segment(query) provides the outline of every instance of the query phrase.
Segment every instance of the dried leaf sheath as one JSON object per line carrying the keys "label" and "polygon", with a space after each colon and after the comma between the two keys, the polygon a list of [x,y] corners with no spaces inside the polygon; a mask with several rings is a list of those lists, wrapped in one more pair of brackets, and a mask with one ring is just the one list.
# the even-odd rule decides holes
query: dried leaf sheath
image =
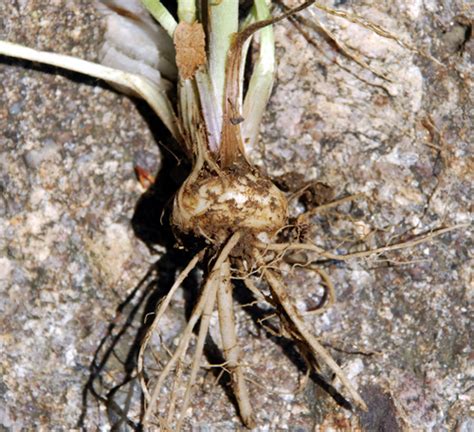
{"label": "dried leaf sheath", "polygon": [[195,22],[191,24],[183,21],[178,24],[173,37],[176,52],[176,62],[180,75],[180,79],[185,80],[193,78],[198,70],[200,68],[205,66],[207,62],[205,46],[205,35],[202,24]]}

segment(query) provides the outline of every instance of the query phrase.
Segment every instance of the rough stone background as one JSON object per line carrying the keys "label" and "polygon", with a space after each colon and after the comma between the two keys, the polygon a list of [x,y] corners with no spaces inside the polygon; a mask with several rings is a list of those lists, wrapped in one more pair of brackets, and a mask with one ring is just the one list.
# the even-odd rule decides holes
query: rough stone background
{"label": "rough stone background", "polygon": [[[84,408],[83,394],[92,359],[111,322],[119,322],[115,311],[158,259],[135,237],[130,222],[142,191],[133,174],[134,161],[150,161],[150,169],[157,169],[161,157],[149,127],[136,103],[94,80],[40,66],[0,58],[0,345],[0,427],[4,430],[74,430]],[[317,243],[342,253],[404,240],[434,228],[470,222],[473,165],[469,145],[472,141],[472,14],[466,1],[340,1],[323,3],[360,14],[399,36],[404,42],[437,58],[443,66],[355,24],[316,11],[301,24],[312,44],[289,21],[276,26],[278,67],[276,84],[262,130],[261,144],[250,152],[256,163],[291,188],[318,179],[335,198],[362,191],[367,198],[314,218],[309,234]],[[371,409],[366,413],[341,409],[313,380],[298,393],[298,372],[289,345],[258,330],[246,312],[239,312],[239,334],[245,342],[245,362],[250,364],[259,430],[474,431],[470,402],[473,370],[470,342],[471,330],[472,275],[469,262],[470,232],[464,228],[412,249],[364,260],[324,264],[336,287],[337,303],[321,316],[306,318],[353,380]],[[104,30],[101,19],[89,1],[6,1],[0,3],[0,38],[96,61]],[[203,373],[188,427],[197,430],[241,430],[234,408],[212,375]],[[317,300],[321,290],[316,277],[308,271],[287,269],[288,290],[302,308]],[[312,25],[317,20],[389,81],[384,80],[335,51]],[[108,430],[111,415],[90,396],[83,426],[87,430]],[[180,293],[162,330],[167,341],[173,339],[185,322],[182,310],[187,297]],[[126,336],[105,368],[104,388],[118,376],[121,355],[130,341]],[[292,211],[302,211],[301,202]]]}

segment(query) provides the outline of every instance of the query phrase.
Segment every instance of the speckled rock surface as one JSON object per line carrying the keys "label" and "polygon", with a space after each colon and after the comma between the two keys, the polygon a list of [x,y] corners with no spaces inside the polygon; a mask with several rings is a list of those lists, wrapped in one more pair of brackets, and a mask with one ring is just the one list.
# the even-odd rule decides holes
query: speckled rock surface
{"label": "speckled rock surface", "polygon": [[[148,124],[133,101],[90,79],[2,58],[0,65],[0,367],[0,426],[6,430],[72,430],[80,424],[87,430],[108,430],[113,415],[91,396],[83,398],[93,358],[110,327],[131,313],[136,297],[117,317],[117,308],[132,293],[157,259],[134,234],[130,221],[142,191],[133,174],[135,161],[151,161],[149,168],[156,171],[161,158]],[[406,43],[435,56],[444,66],[350,22],[316,11],[306,19],[319,19],[337,38],[363,57],[384,80],[338,53],[306,22],[301,25],[315,44],[310,44],[289,21],[276,28],[278,67],[276,83],[258,147],[251,150],[252,159],[273,176],[294,187],[313,179],[328,185],[335,198],[363,191],[366,197],[315,217],[308,235],[319,244],[342,253],[382,246],[434,228],[470,222],[472,187],[472,52],[467,1],[403,1],[397,2],[334,2],[341,10],[354,11],[398,35]],[[367,259],[323,264],[336,286],[336,304],[323,314],[306,318],[342,365],[369,405],[369,413],[344,411],[314,380],[298,390],[300,374],[290,345],[258,329],[247,312],[239,311],[239,335],[244,342],[259,430],[321,431],[326,430],[447,430],[470,431],[473,427],[470,387],[473,371],[470,342],[472,295],[469,230],[464,228],[413,248]],[[102,39],[103,25],[90,1],[6,1],[0,4],[0,38],[95,61]],[[194,430],[238,430],[242,428],[233,406],[212,375],[203,373],[190,417]],[[289,291],[301,308],[319,299],[320,283],[313,273],[284,266]],[[97,389],[100,394],[119,376],[120,365],[134,339],[125,335],[104,369],[106,373]],[[172,341],[185,323],[183,308],[187,296],[180,292],[163,326],[164,341]],[[161,265],[155,272],[172,273],[174,268]],[[137,328],[142,315],[136,314],[131,328]],[[321,372],[331,382],[327,370]]]}

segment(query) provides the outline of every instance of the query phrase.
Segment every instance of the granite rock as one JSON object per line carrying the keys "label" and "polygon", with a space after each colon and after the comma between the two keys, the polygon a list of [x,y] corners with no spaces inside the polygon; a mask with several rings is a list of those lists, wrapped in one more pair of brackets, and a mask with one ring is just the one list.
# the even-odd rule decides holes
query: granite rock
{"label": "granite rock", "polygon": [[[157,135],[142,104],[117,93],[103,83],[53,68],[0,58],[0,347],[0,425],[7,430],[73,430],[80,423],[87,430],[108,430],[115,415],[92,397],[83,398],[95,355],[103,355],[98,345],[131,315],[131,328],[137,330],[144,315],[132,313],[145,290],[139,282],[147,275],[172,278],[183,257],[160,248],[153,252],[135,235],[131,222],[143,191],[135,178],[133,167],[138,162],[154,172],[161,166],[162,154],[156,143]],[[405,46],[352,22],[315,10],[305,12],[299,27],[288,21],[276,25],[278,67],[274,91],[264,121],[260,143],[249,151],[254,162],[291,191],[312,180],[325,184],[336,198],[362,192],[366,197],[315,217],[307,235],[317,243],[343,253],[380,246],[440,227],[470,222],[472,187],[472,41],[470,37],[472,17],[466,1],[404,1],[396,2],[323,2],[349,12],[354,12],[396,34]],[[470,430],[472,423],[469,410],[472,367],[470,306],[472,302],[471,240],[465,227],[418,246],[366,259],[324,263],[336,287],[337,302],[323,314],[306,318],[343,367],[369,405],[369,414],[346,410],[336,403],[316,380],[298,389],[299,372],[291,345],[258,329],[247,312],[239,310],[239,330],[249,371],[259,430],[321,431],[326,430]],[[90,1],[8,1],[0,3],[0,38],[95,61],[103,40],[103,22]],[[192,430],[240,430],[242,426],[232,405],[211,374],[202,373],[190,417]],[[320,298],[321,282],[312,272],[283,265],[290,294],[302,310]],[[105,376],[96,388],[100,395],[118,379],[133,339],[131,331],[108,359]],[[172,342],[185,323],[186,291],[180,291],[162,328],[162,340]],[[370,71],[336,50],[315,26],[316,21],[370,65]],[[117,309],[130,295],[134,299],[118,314]],[[305,207],[300,201],[292,210],[295,214]],[[324,367],[321,374],[331,383]]]}

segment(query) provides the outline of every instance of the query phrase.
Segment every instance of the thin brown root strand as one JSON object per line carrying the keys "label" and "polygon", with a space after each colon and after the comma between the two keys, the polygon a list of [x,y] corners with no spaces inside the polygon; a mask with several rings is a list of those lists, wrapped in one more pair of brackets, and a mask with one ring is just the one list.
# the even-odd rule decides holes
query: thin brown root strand
{"label": "thin brown root strand", "polygon": [[253,295],[258,299],[257,302],[258,304],[258,301],[269,303],[270,302],[268,298],[263,294],[259,291],[254,282],[249,278],[245,278],[244,281],[245,286],[246,286]]}
{"label": "thin brown root strand", "polygon": [[346,45],[339,41],[335,35],[320,22],[319,22],[311,9],[310,12],[316,22],[317,27],[333,42],[340,52],[347,57],[352,60],[361,67],[370,71],[374,75],[379,78],[388,82],[394,82],[388,76],[378,71],[372,67],[365,61],[359,56],[349,50]]}
{"label": "thin brown root strand", "polygon": [[450,227],[434,230],[428,234],[422,235],[415,239],[408,241],[369,250],[347,254],[337,254],[327,251],[320,247],[310,243],[271,243],[269,244],[257,241],[253,245],[260,250],[265,251],[278,251],[305,250],[315,252],[324,258],[338,261],[342,261],[357,258],[361,258],[392,251],[403,249],[410,248],[428,241],[449,232],[463,228],[467,228],[471,224],[461,224]]}
{"label": "thin brown root strand", "polygon": [[[251,275],[246,275],[248,276],[244,276],[242,280],[249,291],[254,295],[258,302],[259,301],[269,303],[270,301],[265,295],[261,293],[259,289],[258,289],[255,284],[251,279]],[[241,274],[245,273],[245,270],[242,262],[239,262],[238,267],[238,269]]]}
{"label": "thin brown root strand", "polygon": [[223,366],[219,366],[221,367],[221,371],[218,374],[214,381],[214,386],[218,386],[216,385],[218,384],[225,373],[229,373],[230,375],[230,371],[229,371],[225,368]]}
{"label": "thin brown root strand", "polygon": [[316,309],[304,311],[304,315],[310,315],[321,314],[325,312],[334,305],[336,297],[336,293],[335,288],[329,276],[325,270],[310,265],[308,268],[314,271],[319,274],[323,281],[326,287],[326,298],[324,302],[321,306]]}
{"label": "thin brown root strand", "polygon": [[239,363],[240,357],[240,350],[237,340],[235,320],[233,304],[232,289],[230,269],[230,264],[228,261],[221,266],[222,275],[222,279],[217,292],[218,307],[220,328],[223,351],[232,380],[232,385],[239,408],[240,415],[245,425],[250,428],[255,427],[255,422],[253,414],[252,406],[250,402],[249,394],[242,368]]}
{"label": "thin brown root strand", "polygon": [[[275,313],[273,313],[268,315],[263,318],[257,320],[258,324],[267,332],[272,335],[279,338],[282,337],[291,338],[291,335],[283,329],[281,328],[277,330],[276,330],[265,323],[271,319],[279,316]],[[274,303],[274,301],[272,301],[272,306]]]}
{"label": "thin brown root strand", "polygon": [[[284,260],[286,251],[282,250],[275,254],[275,253],[271,256],[265,252],[263,261],[266,268],[277,270],[279,270],[278,263]],[[233,280],[243,280],[244,282],[253,276],[257,276],[260,278],[262,267],[255,264],[250,270],[246,270],[242,265],[237,268],[241,276],[233,276]]]}
{"label": "thin brown root strand", "polygon": [[384,38],[393,40],[402,47],[429,59],[439,65],[444,66],[440,61],[424,51],[419,49],[404,41],[399,37],[380,26],[355,13],[349,13],[345,11],[327,7],[318,3],[314,3],[313,6],[331,15],[339,17],[370,30]]}
{"label": "thin brown root strand", "polygon": [[369,81],[356,73],[349,67],[340,62],[336,56],[329,56],[313,39],[307,31],[303,28],[302,24],[309,21],[301,17],[293,17],[295,18],[290,18],[290,20],[301,35],[305,38],[307,42],[315,48],[322,56],[332,63],[336,64],[338,67],[362,82],[368,85],[383,90],[390,97],[390,92],[384,85]]}
{"label": "thin brown root strand", "polygon": [[291,255],[287,256],[287,263],[292,264],[292,268],[297,267],[313,271],[319,274],[325,286],[325,294],[319,306],[313,309],[307,310],[303,313],[306,315],[313,314],[321,314],[331,307],[332,307],[335,302],[336,296],[336,291],[331,279],[326,271],[313,264],[310,260],[306,259],[305,260],[301,260]]}
{"label": "thin brown root strand", "polygon": [[[304,321],[300,318],[297,310],[289,299],[284,287],[277,276],[273,271],[264,269],[264,275],[269,285],[276,302],[280,304],[283,309],[288,320],[288,324],[292,327],[288,330],[301,340],[301,342],[307,345],[309,350],[322,359],[330,368],[340,380],[349,393],[356,404],[363,410],[367,410],[367,406],[352,385],[342,370],[329,353],[318,341],[306,327]],[[256,253],[258,257],[258,251]]]}
{"label": "thin brown root strand", "polygon": [[151,336],[157,327],[171,300],[175,292],[195,267],[202,257],[205,251],[201,251],[192,258],[188,264],[180,274],[162,302],[160,302],[156,311],[154,319],[152,323],[148,329],[140,347],[137,363],[137,369],[141,385],[146,401],[148,401],[150,397],[146,383],[143,375],[144,361],[144,354],[149,342]]}
{"label": "thin brown root strand", "polygon": [[367,197],[362,193],[358,193],[327,203],[319,206],[307,211],[303,213],[297,217],[297,225],[303,224],[308,222],[308,219],[316,214],[319,214],[327,210],[338,206],[344,203],[356,200]]}

